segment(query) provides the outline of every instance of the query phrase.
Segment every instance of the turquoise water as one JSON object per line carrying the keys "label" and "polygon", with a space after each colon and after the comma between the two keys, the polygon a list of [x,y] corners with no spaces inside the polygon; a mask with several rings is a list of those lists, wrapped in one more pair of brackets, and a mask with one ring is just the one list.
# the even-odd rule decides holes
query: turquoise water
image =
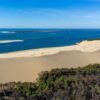
{"label": "turquoise water", "polygon": [[[32,49],[42,48],[53,47],[65,46],[72,45],[84,40],[96,39],[100,38],[100,29],[0,29],[0,53],[3,53],[16,51]],[[12,41],[14,40],[24,40],[22,41]],[[10,40],[10,42],[8,42],[6,40]],[[4,41],[6,41],[6,42],[1,42]]]}

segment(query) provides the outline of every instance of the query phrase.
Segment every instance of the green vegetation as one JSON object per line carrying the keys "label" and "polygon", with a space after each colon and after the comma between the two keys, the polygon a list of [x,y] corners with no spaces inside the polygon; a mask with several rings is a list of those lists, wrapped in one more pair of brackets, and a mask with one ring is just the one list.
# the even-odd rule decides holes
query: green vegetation
{"label": "green vegetation", "polygon": [[2,88],[4,89],[0,89],[0,100],[100,100],[100,64],[96,64],[92,65],[89,65],[84,67],[80,67],[75,69],[71,68],[71,69],[64,68],[60,69],[54,69],[49,72],[47,71],[43,72],[39,74],[39,79],[38,77],[37,82],[33,83],[23,83],[17,82],[19,83],[12,83],[2,84],[1,83],[0,88],[4,87]]}
{"label": "green vegetation", "polygon": [[[84,40],[85,41],[91,41],[100,40],[100,38],[94,38],[96,39],[92,39]],[[81,41],[80,42],[80,43],[84,41],[83,40]]]}
{"label": "green vegetation", "polygon": [[89,39],[88,41],[100,40],[100,38],[96,38],[94,39]]}

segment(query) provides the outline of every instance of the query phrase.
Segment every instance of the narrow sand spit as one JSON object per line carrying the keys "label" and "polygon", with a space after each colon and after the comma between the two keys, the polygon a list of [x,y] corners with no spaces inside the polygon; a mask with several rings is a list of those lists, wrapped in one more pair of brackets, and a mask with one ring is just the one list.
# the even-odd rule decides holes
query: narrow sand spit
{"label": "narrow sand spit", "polygon": [[15,52],[3,54],[0,54],[0,58],[13,58],[28,57],[36,57],[50,55],[56,54],[60,52],[67,51],[75,51],[90,52],[95,52],[100,50],[100,40],[96,40],[92,41],[84,41],[78,44],[70,46],[59,47],[49,48],[38,49],[30,50]]}
{"label": "narrow sand spit", "polygon": [[39,73],[42,71],[50,70],[54,68],[61,68],[66,67],[66,68],[82,66],[89,64],[96,63],[100,63],[100,41],[98,40],[94,40],[96,41],[84,41],[76,45],[63,47],[51,48],[42,49],[32,50],[17,52],[5,54],[0,54],[0,82],[4,82],[19,81],[26,82],[24,81],[30,82],[35,81]]}

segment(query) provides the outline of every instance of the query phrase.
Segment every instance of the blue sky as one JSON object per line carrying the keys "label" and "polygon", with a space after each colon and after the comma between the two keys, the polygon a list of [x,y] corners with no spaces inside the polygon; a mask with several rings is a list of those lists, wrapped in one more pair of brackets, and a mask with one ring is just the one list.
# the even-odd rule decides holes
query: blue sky
{"label": "blue sky", "polygon": [[0,28],[100,28],[100,0],[0,0]]}

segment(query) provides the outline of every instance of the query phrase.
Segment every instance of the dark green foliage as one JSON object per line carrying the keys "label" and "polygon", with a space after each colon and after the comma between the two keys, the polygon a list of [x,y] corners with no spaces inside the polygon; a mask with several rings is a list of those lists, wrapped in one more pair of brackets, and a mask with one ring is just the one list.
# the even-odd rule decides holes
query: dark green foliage
{"label": "dark green foliage", "polygon": [[[0,93],[0,100],[100,100],[100,66],[99,64],[95,64],[93,65],[89,65],[85,67],[81,67],[74,69],[73,68],[69,69],[65,68],[59,69],[54,69],[49,72],[47,71],[40,73],[36,83],[10,83],[6,84],[6,88],[7,87],[12,86],[9,88],[3,89]],[[10,99],[5,99],[5,97],[7,97]],[[3,85],[4,87],[5,85],[5,84]]]}

